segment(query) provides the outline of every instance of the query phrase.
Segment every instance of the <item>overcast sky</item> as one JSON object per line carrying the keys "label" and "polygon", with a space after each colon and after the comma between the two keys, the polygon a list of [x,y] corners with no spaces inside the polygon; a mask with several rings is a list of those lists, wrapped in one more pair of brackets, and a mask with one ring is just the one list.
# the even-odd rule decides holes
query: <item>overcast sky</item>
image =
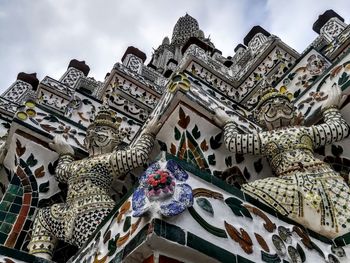
{"label": "overcast sky", "polygon": [[71,59],[85,60],[91,69],[89,75],[98,80],[103,80],[106,73],[110,71],[115,63],[119,61],[128,46],[133,45],[147,54],[147,62],[151,59],[152,49],[158,47],[165,35],[171,37],[173,28],[179,17],[187,13],[197,19],[199,26],[225,56],[233,55],[233,51],[236,45],[242,42],[245,35],[255,25],[260,25],[273,34],[278,36],[286,43],[299,52],[303,51],[317,35],[312,29],[313,22],[317,20],[318,16],[328,9],[333,9],[344,18],[346,23],[350,23],[350,0],[206,0],[57,0],[0,0],[0,93],[9,87],[15,80],[18,73],[22,71],[29,73],[36,72],[40,81],[47,75],[57,79],[64,73]]}

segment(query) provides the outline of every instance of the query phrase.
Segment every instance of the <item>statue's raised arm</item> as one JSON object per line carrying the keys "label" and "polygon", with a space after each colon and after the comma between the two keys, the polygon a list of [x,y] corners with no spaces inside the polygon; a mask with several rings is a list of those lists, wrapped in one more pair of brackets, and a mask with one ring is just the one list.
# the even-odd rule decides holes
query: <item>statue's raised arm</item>
{"label": "statue's raised arm", "polygon": [[224,141],[226,146],[229,151],[240,154],[255,154],[253,155],[261,154],[261,141],[258,133],[240,133],[237,128],[237,126],[233,120],[230,120],[230,118],[224,110],[218,107],[215,110],[214,121],[220,126],[224,128]]}
{"label": "statue's raised arm", "polygon": [[340,104],[340,100],[342,96],[339,87],[334,87],[327,90],[328,98],[326,102],[322,107],[323,117],[323,124],[314,125],[309,128],[309,132],[313,139],[314,145],[315,148],[336,142],[341,140],[345,138],[349,135],[349,125],[343,117],[340,112],[338,108]]}
{"label": "statue's raised arm", "polygon": [[140,137],[133,147],[129,149],[125,150],[114,150],[110,157],[111,166],[115,175],[120,175],[124,174],[134,168],[141,166],[146,163],[146,162],[153,147],[155,135],[158,131],[161,125],[158,122],[158,118],[152,118],[146,125]]}
{"label": "statue's raised arm", "polygon": [[56,151],[59,155],[59,158],[57,166],[55,172],[55,176],[56,180],[63,183],[67,183],[72,169],[72,164],[74,160],[74,151],[72,147],[66,141],[62,135],[58,135],[54,137],[53,143],[49,144],[52,149]]}

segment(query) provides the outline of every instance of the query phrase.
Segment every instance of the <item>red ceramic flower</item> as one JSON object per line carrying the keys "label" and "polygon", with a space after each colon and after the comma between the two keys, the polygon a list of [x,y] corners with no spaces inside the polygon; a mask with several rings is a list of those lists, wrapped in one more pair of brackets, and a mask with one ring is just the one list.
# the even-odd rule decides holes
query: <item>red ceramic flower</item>
{"label": "red ceramic flower", "polygon": [[153,173],[148,175],[147,181],[148,187],[148,194],[146,194],[150,197],[154,196],[158,196],[162,194],[172,194],[174,190],[175,182],[173,176],[170,175],[168,171],[161,170],[157,170],[157,171]]}

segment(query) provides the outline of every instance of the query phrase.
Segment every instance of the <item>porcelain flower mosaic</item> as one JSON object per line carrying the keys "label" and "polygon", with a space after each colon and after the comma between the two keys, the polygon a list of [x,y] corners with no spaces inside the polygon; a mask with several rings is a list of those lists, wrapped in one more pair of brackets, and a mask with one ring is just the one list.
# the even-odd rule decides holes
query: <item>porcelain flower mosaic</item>
{"label": "porcelain flower mosaic", "polygon": [[188,175],[173,159],[168,161],[159,161],[152,164],[139,179],[139,186],[134,193],[132,199],[133,216],[138,217],[142,216],[152,208],[152,210],[164,216],[174,216],[180,214],[188,207],[193,206],[193,199],[192,188],[184,182],[188,179]]}

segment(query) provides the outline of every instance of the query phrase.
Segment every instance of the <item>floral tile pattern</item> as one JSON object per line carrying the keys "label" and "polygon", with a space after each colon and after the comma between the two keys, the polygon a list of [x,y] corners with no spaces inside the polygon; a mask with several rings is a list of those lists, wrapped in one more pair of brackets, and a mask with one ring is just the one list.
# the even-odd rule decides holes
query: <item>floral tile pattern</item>
{"label": "floral tile pattern", "polygon": [[151,210],[160,214],[168,217],[177,215],[183,212],[188,207],[193,206],[193,196],[191,187],[185,183],[188,178],[188,174],[173,160],[167,161],[159,161],[151,165],[139,179],[139,186],[133,194],[132,200],[133,216],[137,217],[142,216],[147,212]]}

